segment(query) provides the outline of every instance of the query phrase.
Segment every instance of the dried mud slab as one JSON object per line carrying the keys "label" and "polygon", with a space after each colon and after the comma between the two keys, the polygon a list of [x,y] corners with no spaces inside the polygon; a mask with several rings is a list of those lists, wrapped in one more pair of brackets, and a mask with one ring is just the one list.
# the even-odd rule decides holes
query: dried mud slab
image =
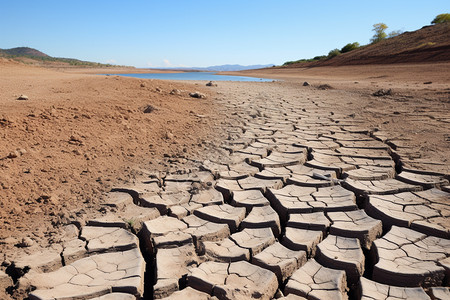
{"label": "dried mud slab", "polygon": [[287,224],[288,227],[292,227],[302,229],[311,230],[315,230],[325,232],[327,231],[331,224],[330,220],[327,218],[323,212],[313,212],[315,213],[292,214],[289,216],[289,220]]}
{"label": "dried mud slab", "polygon": [[316,246],[322,241],[323,235],[323,231],[309,230],[301,229],[290,227],[286,227],[285,233],[280,242],[286,247],[292,250],[297,251],[301,250],[306,252],[309,257],[314,257],[316,250]]}
{"label": "dried mud slab", "polygon": [[113,292],[121,292],[131,294],[141,298],[143,291],[145,266],[145,262],[138,248],[127,251],[94,255],[77,261],[67,266],[61,268],[53,272],[41,274],[33,272],[28,273],[23,279],[27,281],[38,289],[30,293],[30,299],[54,299],[71,298],[78,299],[98,297]]}
{"label": "dried mud slab", "polygon": [[200,247],[200,243],[204,241],[218,241],[222,240],[230,235],[230,230],[227,224],[222,224],[210,222],[200,218],[194,215],[190,215],[182,219],[188,226],[188,228],[182,231],[192,236],[195,244],[197,248]]}
{"label": "dried mud slab", "polygon": [[208,294],[194,289],[190,287],[188,287],[178,291],[174,292],[174,293],[167,297],[161,298],[163,300],[210,300],[217,299],[217,298]]}
{"label": "dried mud slab", "polygon": [[201,252],[205,253],[205,257],[210,261],[221,262],[233,262],[240,261],[244,260],[249,261],[251,256],[250,254],[250,250],[239,246],[232,240],[229,237],[223,240],[218,242],[210,242],[206,241],[201,243]]}
{"label": "dried mud slab", "polygon": [[158,249],[156,256],[156,283],[154,286],[154,298],[161,298],[169,295],[179,289],[179,282],[181,278],[187,274],[189,268],[197,266],[198,260],[195,250],[194,244],[189,244],[184,246],[166,249]]}
{"label": "dried mud slab", "polygon": [[231,232],[236,232],[240,224],[245,217],[246,209],[242,207],[234,207],[227,204],[221,205],[214,205],[201,208],[194,211],[194,215],[211,222],[222,224],[227,224],[229,227]]}
{"label": "dried mud slab", "polygon": [[330,269],[322,266],[313,259],[310,259],[307,263],[298,270],[294,272],[288,281],[284,291],[286,295],[293,294],[304,297],[308,299],[348,299],[347,292],[346,276],[344,271]]}
{"label": "dried mud slab", "polygon": [[296,153],[284,153],[273,151],[270,155],[265,158],[256,160],[252,160],[251,164],[261,169],[268,168],[274,168],[283,167],[301,164],[305,162],[307,157],[307,153],[306,149],[298,148],[300,150]]}
{"label": "dried mud slab", "polygon": [[444,186],[449,184],[449,180],[445,178],[445,175],[441,174],[432,173],[416,171],[403,171],[396,176],[397,179],[410,184],[419,185],[423,186],[425,188],[430,188]]}
{"label": "dried mud slab", "polygon": [[269,206],[270,204],[267,198],[265,198],[261,191],[257,190],[248,190],[246,191],[234,191],[232,195],[232,198],[231,203],[233,206],[240,207],[245,207],[247,211],[247,213],[251,211],[253,207],[256,207]]}
{"label": "dried mud slab", "polygon": [[104,227],[84,226],[81,230],[80,239],[87,241],[87,247],[88,252],[123,251],[128,250],[139,247],[139,241],[137,237],[133,234],[126,230],[122,228],[114,227]]}
{"label": "dried mud slab", "polygon": [[230,236],[230,239],[234,241],[240,248],[246,249],[250,251],[250,255],[252,256],[256,255],[275,242],[275,238],[271,229],[269,228],[246,228],[239,232],[235,233]]}
{"label": "dried mud slab", "polygon": [[365,257],[361,248],[359,240],[355,238],[348,238],[330,235],[318,245],[317,253],[315,259],[322,265],[333,269],[344,270],[346,273],[348,281],[348,285],[352,285],[357,283],[359,279],[364,273]]}
{"label": "dried mud slab", "polygon": [[162,216],[158,218],[150,221],[145,222],[141,233],[141,237],[144,243],[145,249],[150,255],[154,252],[154,245],[153,238],[160,237],[166,235],[172,232],[177,232],[185,229],[188,227],[187,224],[175,218],[167,216]]}
{"label": "dried mud slab", "polygon": [[276,274],[279,282],[284,282],[287,278],[291,276],[293,272],[306,263],[307,259],[306,251],[294,251],[289,249],[277,242],[272,245],[268,247],[258,254],[252,258],[252,263],[261,267],[269,270]]}
{"label": "dried mud slab", "polygon": [[363,181],[356,181],[348,178],[343,183],[344,187],[349,189],[359,194],[370,195],[381,195],[392,194],[409,191],[413,192],[422,190],[422,187],[417,185],[413,185],[394,179],[379,180]]}
{"label": "dried mud slab", "polygon": [[365,208],[368,214],[383,221],[383,225],[387,228],[393,226],[408,227],[425,234],[450,239],[450,206],[449,202],[450,198],[450,193],[433,188],[429,190],[417,192],[408,192],[390,195],[374,195],[369,197],[369,200]]}
{"label": "dried mud slab", "polygon": [[277,278],[274,273],[260,267],[251,264],[243,261],[241,262],[224,263],[210,262],[202,263],[198,268],[194,268],[188,276],[188,285],[193,288],[211,295],[215,296],[220,299],[256,299],[267,300],[272,299],[278,288],[278,283]]}
{"label": "dried mud slab", "polygon": [[328,215],[332,223],[330,230],[330,234],[346,237],[358,238],[360,241],[363,248],[370,249],[372,242],[382,234],[382,221],[374,219],[366,214],[364,210],[354,210],[356,211],[340,212],[329,212]]}
{"label": "dried mud slab", "polygon": [[407,228],[393,226],[391,230],[384,236],[374,242],[374,249],[378,261],[373,270],[373,280],[382,283],[410,287],[419,286],[426,287],[442,285],[447,270],[439,264],[444,263],[449,254],[450,241],[448,240],[426,235]]}
{"label": "dried mud slab", "polygon": [[248,216],[243,220],[241,224],[241,228],[245,229],[246,228],[268,228],[272,229],[272,231],[275,237],[279,236],[281,232],[281,228],[279,216],[273,208],[269,206],[265,206],[261,207],[254,207]]}
{"label": "dried mud slab", "polygon": [[363,300],[384,299],[410,299],[425,300],[429,300],[430,298],[425,292],[422,288],[418,287],[413,288],[411,287],[400,287],[378,283],[365,278],[361,278],[359,283],[358,290],[358,295],[359,299]]}

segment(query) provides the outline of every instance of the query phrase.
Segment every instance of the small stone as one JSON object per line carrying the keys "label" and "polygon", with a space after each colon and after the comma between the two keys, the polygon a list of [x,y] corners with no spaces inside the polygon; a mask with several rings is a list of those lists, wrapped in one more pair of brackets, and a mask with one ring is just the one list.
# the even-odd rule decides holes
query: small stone
{"label": "small stone", "polygon": [[189,93],[189,96],[194,98],[205,99],[206,99],[206,95],[199,92],[192,92],[194,93]]}
{"label": "small stone", "polygon": [[20,243],[17,245],[20,247],[31,247],[34,243],[34,242],[31,238],[27,237],[24,237]]}
{"label": "small stone", "polygon": [[7,158],[14,159],[12,158],[17,158],[19,155],[18,151],[12,151],[14,152],[10,152],[7,156]]}
{"label": "small stone", "polygon": [[151,105],[146,105],[143,109],[143,113],[150,113],[154,111],[155,110],[157,109],[153,106]]}
{"label": "small stone", "polygon": [[181,95],[181,91],[177,89],[172,89],[170,93],[172,95]]}
{"label": "small stone", "polygon": [[206,86],[217,86],[217,84],[212,81],[211,81],[207,83]]}
{"label": "small stone", "polygon": [[23,95],[21,95],[16,99],[19,100],[28,100],[29,99],[28,96],[21,94]]}
{"label": "small stone", "polygon": [[372,94],[374,96],[379,97],[383,96],[392,95],[392,89],[381,89],[377,91]]}
{"label": "small stone", "polygon": [[303,84],[303,86],[310,86],[311,84],[309,82],[305,81]]}

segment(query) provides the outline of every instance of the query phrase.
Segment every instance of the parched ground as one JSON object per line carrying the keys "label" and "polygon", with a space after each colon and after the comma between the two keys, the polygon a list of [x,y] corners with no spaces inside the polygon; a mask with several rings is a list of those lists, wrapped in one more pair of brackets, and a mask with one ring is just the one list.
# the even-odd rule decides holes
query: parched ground
{"label": "parched ground", "polygon": [[[6,81],[0,83],[8,115],[0,117],[5,138],[1,177],[8,178],[2,205],[15,204],[16,211],[5,209],[2,245],[5,255],[0,274],[0,282],[16,300],[29,296],[39,299],[76,297],[90,299],[115,292],[117,299],[178,297],[234,299],[270,299],[284,295],[320,299],[386,298],[394,294],[401,298],[427,299],[428,295],[448,295],[449,215],[449,75],[445,64],[430,65],[362,66],[281,71],[271,70],[240,72],[248,75],[285,79],[279,82],[255,83],[218,82],[218,87],[204,88],[204,82],[189,84],[57,72],[12,65]],[[208,99],[196,100],[187,97],[187,91],[204,90]],[[391,95],[373,96],[377,90],[391,88]],[[158,109],[146,114],[141,110],[150,104]],[[21,92],[31,98],[27,101],[14,100]],[[169,95],[173,87],[182,90],[181,95]]]}
{"label": "parched ground", "polygon": [[[200,100],[189,97],[188,93],[203,88],[188,84],[178,84],[113,76],[89,75],[43,69],[6,61],[0,61],[0,235],[1,240],[10,237],[20,239],[26,235],[38,240],[55,232],[54,225],[67,222],[98,210],[102,195],[118,182],[130,180],[137,174],[147,171],[157,171],[175,167],[180,156],[192,157],[200,150],[209,146],[204,142],[210,127],[205,117],[213,111],[212,97]],[[27,101],[15,100],[22,94],[29,96]],[[175,89],[179,91],[170,94]]]}

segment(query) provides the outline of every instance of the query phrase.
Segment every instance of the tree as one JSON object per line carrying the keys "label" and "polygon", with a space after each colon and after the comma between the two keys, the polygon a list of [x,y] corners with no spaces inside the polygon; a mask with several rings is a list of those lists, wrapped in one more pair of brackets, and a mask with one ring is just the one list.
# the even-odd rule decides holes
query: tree
{"label": "tree", "polygon": [[356,49],[360,47],[360,44],[357,42],[353,42],[355,43],[349,43],[343,47],[340,51],[341,53],[345,53]]}
{"label": "tree", "polygon": [[388,27],[386,24],[382,23],[376,23],[378,24],[374,24],[373,27],[372,31],[376,32],[375,33],[371,40],[371,43],[377,43],[381,41],[382,40],[386,39],[387,35],[385,31]]}
{"label": "tree", "polygon": [[434,24],[439,24],[443,23],[450,22],[450,14],[448,13],[443,13],[445,14],[441,14],[437,15],[431,23]]}

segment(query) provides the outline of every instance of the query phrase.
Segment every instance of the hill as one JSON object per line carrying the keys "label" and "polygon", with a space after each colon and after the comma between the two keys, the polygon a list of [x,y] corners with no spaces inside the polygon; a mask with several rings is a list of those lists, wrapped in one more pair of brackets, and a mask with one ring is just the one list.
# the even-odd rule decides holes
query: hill
{"label": "hill", "polygon": [[11,59],[24,63],[33,65],[37,65],[49,67],[65,67],[69,66],[86,67],[111,67],[114,65],[108,64],[104,64],[93,62],[78,60],[79,59],[67,58],[53,57],[33,48],[25,47],[16,47],[18,48],[4,49],[0,49],[0,57]]}
{"label": "hill", "polygon": [[390,38],[377,43],[364,46],[352,51],[342,54],[330,59],[322,60],[313,62],[295,63],[282,68],[326,66],[334,66],[355,65],[378,64],[407,63],[413,63],[450,61],[450,23],[444,23],[431,26],[426,26],[418,30],[410,32],[406,32],[395,37]]}
{"label": "hill", "polygon": [[16,47],[18,48],[4,49],[0,49],[0,55],[9,56],[24,56],[43,57],[49,57],[48,55],[42,52],[32,48],[26,47]]}

